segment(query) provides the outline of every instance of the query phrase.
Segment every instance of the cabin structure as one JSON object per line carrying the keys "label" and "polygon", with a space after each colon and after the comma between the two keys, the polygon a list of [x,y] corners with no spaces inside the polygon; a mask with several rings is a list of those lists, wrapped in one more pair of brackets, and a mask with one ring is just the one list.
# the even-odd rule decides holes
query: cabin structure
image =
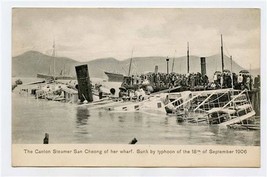
{"label": "cabin structure", "polygon": [[64,92],[64,97],[66,102],[77,103],[78,101],[78,91],[73,89],[67,88],[62,88],[63,94]]}

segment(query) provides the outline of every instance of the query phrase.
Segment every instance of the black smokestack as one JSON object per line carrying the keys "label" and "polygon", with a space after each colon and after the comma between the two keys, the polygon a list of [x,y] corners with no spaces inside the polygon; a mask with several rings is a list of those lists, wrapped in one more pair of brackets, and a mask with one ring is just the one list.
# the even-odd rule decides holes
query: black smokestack
{"label": "black smokestack", "polygon": [[88,69],[88,66],[86,65],[75,66],[76,72],[78,83],[78,94],[79,98],[82,102],[86,100],[86,101],[91,102],[93,101],[93,99],[91,85]]}
{"label": "black smokestack", "polygon": [[203,76],[206,75],[206,58],[205,57],[201,57],[200,59],[201,63],[201,73]]}

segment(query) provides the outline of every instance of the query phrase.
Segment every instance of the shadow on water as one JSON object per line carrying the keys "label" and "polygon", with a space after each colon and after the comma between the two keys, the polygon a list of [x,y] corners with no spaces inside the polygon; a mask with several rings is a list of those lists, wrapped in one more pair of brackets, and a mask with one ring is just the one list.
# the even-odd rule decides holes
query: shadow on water
{"label": "shadow on water", "polygon": [[169,123],[167,116],[164,121],[164,125],[167,126]]}
{"label": "shadow on water", "polygon": [[98,116],[100,119],[103,118],[103,114],[100,110],[98,113]]}
{"label": "shadow on water", "polygon": [[140,114],[136,113],[135,115],[134,113],[134,122],[137,123],[142,123],[143,121],[143,119],[142,114]]}
{"label": "shadow on water", "polygon": [[118,116],[118,121],[121,123],[125,122],[125,117],[123,116]]}
{"label": "shadow on water", "polygon": [[90,116],[89,111],[88,109],[77,109],[76,117],[77,119],[76,118],[77,127],[83,126],[88,124],[88,120]]}
{"label": "shadow on water", "polygon": [[176,119],[177,126],[178,125],[183,125],[185,122],[184,118],[180,116],[179,115]]}

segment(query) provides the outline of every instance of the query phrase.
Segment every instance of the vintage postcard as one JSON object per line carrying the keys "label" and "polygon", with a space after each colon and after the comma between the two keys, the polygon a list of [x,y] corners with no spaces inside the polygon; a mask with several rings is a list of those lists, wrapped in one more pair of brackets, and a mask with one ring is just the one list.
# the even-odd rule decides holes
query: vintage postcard
{"label": "vintage postcard", "polygon": [[260,108],[261,88],[260,66],[261,10],[256,8],[120,8],[12,8],[12,167],[29,166],[73,166],[104,167],[260,167],[261,127],[261,112]]}

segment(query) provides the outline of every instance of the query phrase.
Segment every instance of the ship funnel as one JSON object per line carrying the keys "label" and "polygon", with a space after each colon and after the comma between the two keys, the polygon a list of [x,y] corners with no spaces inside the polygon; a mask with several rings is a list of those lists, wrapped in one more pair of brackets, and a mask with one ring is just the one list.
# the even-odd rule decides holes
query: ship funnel
{"label": "ship funnel", "polygon": [[157,74],[158,72],[158,64],[157,66],[156,64],[154,73]]}
{"label": "ship funnel", "polygon": [[91,85],[90,79],[88,71],[88,66],[86,65],[75,66],[76,72],[78,83],[78,94],[79,98],[81,101],[82,102],[86,101],[87,102],[92,102],[93,100],[92,90]]}
{"label": "ship funnel", "polygon": [[201,73],[203,76],[206,75],[206,58],[205,57],[201,57],[200,59],[201,65]]}

